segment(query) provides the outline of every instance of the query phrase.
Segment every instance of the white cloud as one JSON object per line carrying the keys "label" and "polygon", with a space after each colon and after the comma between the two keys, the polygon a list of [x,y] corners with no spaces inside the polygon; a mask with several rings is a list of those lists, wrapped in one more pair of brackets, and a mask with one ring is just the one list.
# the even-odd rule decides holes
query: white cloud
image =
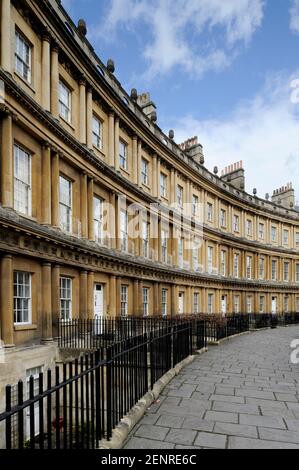
{"label": "white cloud", "polygon": [[92,27],[90,33],[91,40],[101,39],[112,40],[122,28],[133,31],[140,31],[140,27],[147,27],[146,32],[142,37],[144,48],[144,56],[148,63],[148,69],[144,77],[150,79],[167,73],[177,66],[181,67],[188,73],[197,77],[210,70],[218,70],[228,66],[239,52],[240,45],[249,43],[253,35],[262,23],[265,0],[199,0],[111,0],[106,20],[101,30],[96,27]]}
{"label": "white cloud", "polygon": [[273,190],[289,182],[293,182],[299,201],[299,103],[292,103],[291,96],[293,90],[290,85],[295,78],[299,78],[299,70],[293,76],[277,75],[267,80],[263,90],[250,100],[240,103],[229,116],[213,120],[197,120],[190,116],[186,116],[178,122],[171,122],[171,127],[176,127],[176,141],[179,143],[192,136],[198,135],[200,141],[203,145],[206,159],[206,166],[212,170],[216,164],[221,170],[226,166],[240,160],[244,161],[246,172],[248,193],[256,186],[261,197],[268,191],[271,195]]}
{"label": "white cloud", "polygon": [[290,23],[290,27],[292,32],[299,34],[299,0],[293,0],[293,3],[291,8],[290,11],[291,18]]}

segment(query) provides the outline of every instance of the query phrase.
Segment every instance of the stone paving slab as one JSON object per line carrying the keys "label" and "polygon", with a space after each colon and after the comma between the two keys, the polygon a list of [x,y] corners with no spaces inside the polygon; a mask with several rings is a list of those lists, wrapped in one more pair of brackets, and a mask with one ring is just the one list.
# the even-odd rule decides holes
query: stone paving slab
{"label": "stone paving slab", "polygon": [[207,353],[196,358],[194,362],[185,368],[164,390],[162,395],[148,411],[146,415],[134,429],[128,439],[125,447],[129,449],[278,449],[299,449],[299,366],[290,364],[291,341],[299,337],[299,326],[262,331],[236,338],[217,347],[211,347]]}

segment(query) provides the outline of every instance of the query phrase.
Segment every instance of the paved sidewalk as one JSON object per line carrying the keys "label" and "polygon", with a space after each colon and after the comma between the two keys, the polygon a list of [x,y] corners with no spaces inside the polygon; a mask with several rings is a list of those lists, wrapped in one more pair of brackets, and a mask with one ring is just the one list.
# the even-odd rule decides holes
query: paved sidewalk
{"label": "paved sidewalk", "polygon": [[291,341],[299,337],[299,326],[262,331],[233,339],[217,347],[212,346],[206,354],[199,356],[174,379],[164,391],[159,403],[154,404],[143,419],[134,429],[126,444],[125,449],[193,449],[197,448],[222,449],[299,449],[299,365],[290,365]]}

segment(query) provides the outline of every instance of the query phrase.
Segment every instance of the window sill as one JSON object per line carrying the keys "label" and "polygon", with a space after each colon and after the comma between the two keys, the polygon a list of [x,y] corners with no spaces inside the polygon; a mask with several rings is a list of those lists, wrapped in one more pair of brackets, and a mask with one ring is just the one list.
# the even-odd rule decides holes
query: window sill
{"label": "window sill", "polygon": [[33,87],[31,83],[27,82],[16,70],[14,73],[17,78],[22,81],[23,84],[28,88],[35,94],[36,94],[36,91],[34,87]]}
{"label": "window sill", "polygon": [[75,132],[75,128],[72,124],[72,123],[67,121],[63,116],[59,115],[59,119],[71,129],[72,129],[73,132]]}
{"label": "window sill", "polygon": [[37,218],[36,217],[25,214],[14,209],[17,214],[22,217],[28,220],[32,221],[37,222]]}
{"label": "window sill", "polygon": [[130,176],[130,174],[128,170],[121,167],[119,167],[119,171],[124,173],[128,176]]}
{"label": "window sill", "polygon": [[37,325],[33,324],[29,324],[27,325],[14,325],[14,331],[24,331],[37,330]]}

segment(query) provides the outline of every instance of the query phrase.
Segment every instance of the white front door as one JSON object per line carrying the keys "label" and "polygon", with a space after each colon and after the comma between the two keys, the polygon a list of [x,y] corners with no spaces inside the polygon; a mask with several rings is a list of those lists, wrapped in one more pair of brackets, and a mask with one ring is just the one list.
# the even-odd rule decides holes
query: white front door
{"label": "white front door", "polygon": [[277,297],[272,297],[272,314],[277,314]]}
{"label": "white front door", "polygon": [[182,314],[184,313],[184,293],[180,292],[182,293],[179,293],[179,303],[178,308],[179,306],[179,312],[177,313]]}
{"label": "white front door", "polygon": [[222,316],[225,316],[227,312],[227,296],[223,296],[221,302],[221,310]]}
{"label": "white front door", "polygon": [[94,289],[94,317],[96,321],[95,324],[95,334],[101,334],[103,329],[103,325],[102,321],[104,314],[104,289],[102,284],[95,284]]}
{"label": "white front door", "polygon": [[[30,369],[26,371],[26,389],[27,399],[31,398],[30,397],[30,377],[33,376],[33,384],[34,396],[39,395],[39,375],[42,371],[42,367],[35,367],[37,368]],[[34,436],[38,436],[40,432],[39,407],[38,401],[34,406]],[[29,406],[26,410],[25,434],[25,439],[28,440],[30,439],[30,411]]]}

